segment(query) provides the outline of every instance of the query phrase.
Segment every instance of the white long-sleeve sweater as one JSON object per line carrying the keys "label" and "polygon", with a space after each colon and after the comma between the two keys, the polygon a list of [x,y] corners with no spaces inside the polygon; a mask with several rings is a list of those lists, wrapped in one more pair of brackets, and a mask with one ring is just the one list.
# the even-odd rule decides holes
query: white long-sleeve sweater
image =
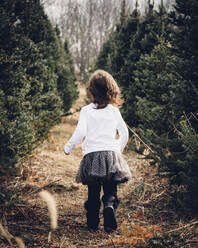
{"label": "white long-sleeve sweater", "polygon": [[[85,138],[82,145],[82,149],[83,155],[85,155],[91,152],[102,151],[114,151],[120,153],[123,151],[128,141],[128,129],[120,113],[119,109],[110,104],[108,104],[105,108],[101,109],[97,109],[95,104],[91,103],[91,104],[85,106],[81,109],[79,118],[77,126],[72,136],[69,140],[64,146],[64,150],[66,154],[70,154],[75,147]],[[118,130],[119,138],[115,138]]]}

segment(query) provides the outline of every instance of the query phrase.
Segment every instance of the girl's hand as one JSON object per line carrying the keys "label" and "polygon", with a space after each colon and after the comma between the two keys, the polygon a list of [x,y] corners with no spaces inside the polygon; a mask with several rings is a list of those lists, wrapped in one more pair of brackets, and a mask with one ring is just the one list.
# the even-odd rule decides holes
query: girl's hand
{"label": "girl's hand", "polygon": [[69,155],[70,154],[64,151],[65,155]]}

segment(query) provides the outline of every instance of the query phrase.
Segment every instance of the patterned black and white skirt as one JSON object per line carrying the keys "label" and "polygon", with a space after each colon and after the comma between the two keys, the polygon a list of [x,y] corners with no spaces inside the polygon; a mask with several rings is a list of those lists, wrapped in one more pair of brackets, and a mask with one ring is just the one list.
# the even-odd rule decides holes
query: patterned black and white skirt
{"label": "patterned black and white skirt", "polygon": [[125,159],[119,154],[113,151],[99,151],[97,152],[88,153],[88,154],[84,156],[82,160],[76,176],[76,182],[84,184],[101,183],[108,180],[113,181],[117,183],[122,183],[127,182],[130,178],[131,180],[131,173],[127,163]]}

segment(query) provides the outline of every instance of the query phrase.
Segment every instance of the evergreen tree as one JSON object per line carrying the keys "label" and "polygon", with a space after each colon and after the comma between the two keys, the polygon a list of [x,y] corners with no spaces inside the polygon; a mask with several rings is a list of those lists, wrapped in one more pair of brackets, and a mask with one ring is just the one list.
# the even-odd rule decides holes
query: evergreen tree
{"label": "evergreen tree", "polygon": [[[117,79],[119,79],[118,75],[122,68],[124,64],[124,62],[130,50],[130,44],[133,37],[136,33],[138,27],[139,21],[139,14],[136,8],[130,17],[126,18],[124,15],[124,8],[123,10],[122,8],[120,20],[121,18],[121,23],[117,25],[116,30],[116,31],[111,34],[108,40],[104,45],[97,59],[96,66],[100,68],[102,68],[113,74],[113,76]],[[123,9],[124,7],[124,2],[123,4]],[[123,82],[122,85],[123,87]]]}
{"label": "evergreen tree", "polygon": [[149,5],[150,9],[148,13],[139,24],[137,30],[135,34],[131,40],[130,47],[129,51],[125,59],[118,76],[118,79],[121,83],[123,87],[123,94],[125,98],[125,103],[123,106],[123,113],[125,118],[129,125],[134,126],[138,126],[138,116],[136,116],[136,110],[137,106],[136,104],[137,102],[136,95],[138,95],[138,89],[136,85],[134,72],[137,68],[137,63],[141,57],[145,54],[150,54],[155,45],[158,43],[158,39],[161,34],[164,33],[163,21],[161,16],[157,12],[153,11],[152,6],[153,5]]}
{"label": "evergreen tree", "polygon": [[188,79],[189,85],[190,90],[187,95],[188,100],[185,105],[185,112],[197,112],[198,80],[197,81],[198,75],[198,2],[195,0],[188,1],[182,0],[176,0],[175,11],[170,15],[172,23],[176,26],[175,33],[173,37],[173,41],[175,45],[174,47],[174,51],[178,56],[183,58],[185,63],[181,69],[182,74],[187,81]]}
{"label": "evergreen tree", "polygon": [[177,1],[176,9],[178,13],[172,13],[172,22],[176,25],[172,43],[174,46],[169,48],[160,43],[158,47],[155,47],[150,56],[147,55],[141,58],[137,65],[138,70],[135,71],[137,86],[139,90],[137,106],[137,114],[140,119],[140,125],[143,136],[151,147],[155,154],[149,154],[148,158],[153,159],[151,163],[159,165],[159,171],[167,174],[173,183],[183,187],[178,188],[181,197],[188,200],[189,205],[197,208],[198,204],[197,198],[198,190],[198,162],[197,149],[198,145],[197,132],[198,127],[197,122],[197,113],[198,97],[196,74],[197,76],[197,38],[194,33],[197,27],[198,6],[196,1]]}
{"label": "evergreen tree", "polygon": [[193,207],[197,211],[198,204],[198,200],[197,196],[198,192],[198,156],[197,152],[198,146],[198,134],[196,130],[198,125],[198,120],[195,115],[191,114],[192,115],[182,117],[183,118],[177,126],[177,142],[176,144],[180,143],[182,147],[182,153],[174,153],[167,157],[166,160],[167,167],[169,170],[172,182],[180,186],[178,193],[179,196],[187,206]]}
{"label": "evergreen tree", "polygon": [[[120,84],[122,88],[122,92],[125,100],[123,107],[123,113],[127,123],[133,126],[138,126],[138,117],[136,116],[137,90],[134,73],[137,67],[136,65],[141,55],[150,53],[155,45],[158,41],[158,37],[164,32],[164,28],[163,19],[160,13],[155,12],[152,5],[149,5],[149,11],[145,17],[141,17],[137,9],[138,5],[136,1],[136,8],[131,15],[127,19],[117,26],[117,30],[113,33],[108,41],[104,45],[103,49],[99,55],[97,61],[96,66],[104,69],[113,74]],[[121,20],[123,19],[121,15]]]}
{"label": "evergreen tree", "polygon": [[[65,52],[64,47],[44,12],[38,1],[30,0],[18,0],[14,1],[8,0],[0,2],[0,70],[1,74],[0,83],[0,111],[1,115],[0,128],[0,170],[1,182],[10,175],[15,173],[15,165],[19,159],[30,153],[36,143],[48,134],[49,128],[59,121],[64,108],[67,112],[76,96],[76,89],[74,73],[72,68],[70,54]],[[62,80],[63,89],[66,89],[64,93],[67,98],[67,102],[60,98],[58,83]]]}
{"label": "evergreen tree", "polygon": [[94,69],[98,69],[99,68],[107,71],[111,74],[113,74],[112,64],[111,57],[113,53],[114,55],[115,43],[116,39],[117,41],[117,34],[116,32],[112,32],[114,33],[110,34],[109,39],[104,43],[102,48],[97,58],[96,63],[94,67]]}
{"label": "evergreen tree", "polygon": [[198,159],[197,152],[198,142],[197,135],[198,131],[197,118],[198,114],[197,110],[198,100],[197,68],[198,42],[197,30],[198,24],[198,5],[197,1],[176,1],[176,10],[171,15],[171,22],[175,25],[172,44],[174,44],[171,51],[177,59],[173,64],[176,73],[180,74],[182,81],[178,86],[176,83],[172,86],[175,92],[173,100],[174,106],[173,104],[174,121],[170,127],[169,132],[166,139],[160,139],[158,135],[159,143],[155,142],[154,146],[159,155],[160,160],[156,162],[160,165],[161,170],[167,172],[172,182],[182,187],[179,188],[179,192],[183,199],[188,200],[188,205],[194,206],[197,210],[198,203],[197,199],[198,189]]}
{"label": "evergreen tree", "polygon": [[[191,102],[187,98],[189,90],[189,82],[183,78],[183,74],[181,70],[184,66],[184,60],[176,55],[172,53],[172,48],[170,43],[165,42],[164,38],[161,38],[158,45],[154,48],[150,55],[145,55],[141,57],[137,64],[138,69],[134,72],[136,85],[138,90],[136,115],[139,117],[139,126],[140,134],[147,144],[151,147],[153,152],[146,156],[149,160],[151,164],[157,164],[159,173],[164,174],[169,177],[171,182],[184,187],[180,188],[179,192],[185,191],[185,198],[189,201],[191,206],[197,207],[198,203],[197,199],[198,189],[198,157],[196,152],[198,145],[198,138],[196,129],[197,125],[197,120],[196,115],[184,112],[186,101]],[[182,196],[184,200],[184,194]]]}
{"label": "evergreen tree", "polygon": [[126,18],[126,0],[122,0],[121,10],[120,17],[120,22],[121,26],[122,26]]}
{"label": "evergreen tree", "polygon": [[[186,100],[185,96],[186,86],[187,83],[179,72],[179,67],[183,64],[183,60],[172,53],[169,42],[168,44],[163,37],[159,39],[159,44],[155,46],[150,55],[147,54],[141,57],[137,64],[137,69],[134,73],[135,77],[135,82],[137,89],[136,95],[137,101],[136,115],[139,117],[139,125],[147,139],[159,146],[163,145],[162,149],[166,147],[167,143],[163,139],[172,133],[173,135],[174,124],[179,122],[181,117],[183,114],[183,107]],[[129,95],[133,87],[129,89]],[[168,137],[172,139],[172,136]]]}
{"label": "evergreen tree", "polygon": [[14,165],[19,157],[23,156],[30,151],[35,140],[34,135],[35,134],[32,123],[33,115],[31,111],[31,103],[25,98],[30,88],[30,84],[27,78],[26,69],[23,60],[23,53],[20,46],[24,46],[24,48],[32,45],[31,41],[20,36],[16,33],[16,29],[13,24],[17,19],[10,14],[14,11],[13,5],[8,3],[1,3],[0,8],[1,15],[0,28],[0,41],[1,45],[0,54],[0,66],[1,76],[0,81],[1,103],[1,116],[0,143],[0,175],[3,176],[15,173]]}
{"label": "evergreen tree", "polygon": [[[62,103],[57,91],[57,76],[55,72],[57,58],[56,57],[57,38],[54,30],[39,2],[33,0],[29,1],[24,0],[22,1],[16,1],[15,9],[16,17],[20,19],[20,24],[16,28],[17,31],[30,39],[35,45],[36,51],[29,47],[24,55],[24,62],[26,62],[28,75],[31,83],[31,89],[26,98],[31,102],[32,110],[34,114],[34,123],[37,139],[38,140],[48,134],[49,128],[60,120]],[[21,49],[25,52],[25,49]]]}
{"label": "evergreen tree", "polygon": [[59,57],[56,64],[56,73],[58,77],[57,80],[57,88],[60,96],[63,102],[63,108],[65,113],[69,110],[71,106],[73,101],[77,98],[78,94],[77,93],[77,85],[75,84],[76,78],[75,78],[73,62],[68,47],[67,40],[63,45],[59,36],[58,39],[57,54],[59,54]]}

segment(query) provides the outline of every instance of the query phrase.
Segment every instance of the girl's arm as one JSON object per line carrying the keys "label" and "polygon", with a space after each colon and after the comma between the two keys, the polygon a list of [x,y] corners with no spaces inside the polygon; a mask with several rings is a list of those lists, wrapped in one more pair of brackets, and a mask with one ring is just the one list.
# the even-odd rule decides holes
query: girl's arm
{"label": "girl's arm", "polygon": [[129,134],[128,129],[125,122],[124,121],[119,110],[120,109],[117,109],[118,125],[117,127],[119,135],[119,139],[120,149],[122,153],[127,143],[129,138]]}
{"label": "girl's arm", "polygon": [[82,139],[86,136],[86,132],[87,128],[85,112],[84,109],[81,109],[79,118],[77,126],[73,134],[69,140],[65,145],[64,147],[64,151],[66,155],[69,155],[76,146],[81,143]]}

